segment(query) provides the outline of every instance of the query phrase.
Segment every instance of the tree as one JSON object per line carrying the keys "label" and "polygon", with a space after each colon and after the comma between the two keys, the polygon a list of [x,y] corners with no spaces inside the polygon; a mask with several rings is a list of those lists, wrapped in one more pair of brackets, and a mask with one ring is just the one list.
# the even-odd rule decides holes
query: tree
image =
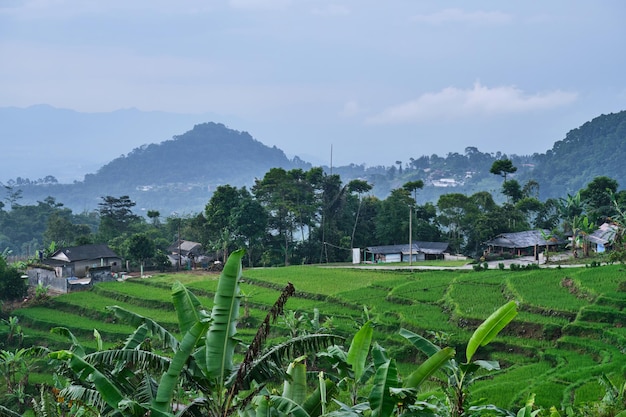
{"label": "tree", "polygon": [[78,240],[90,240],[92,233],[89,225],[83,224],[74,224],[70,217],[71,213],[58,211],[53,213],[48,217],[46,229],[43,234],[44,244],[54,241],[70,246],[71,245],[75,245]]}
{"label": "tree", "polygon": [[262,252],[263,244],[267,234],[268,218],[267,212],[263,206],[244,188],[240,192],[241,200],[239,206],[233,209],[230,218],[230,223],[233,229],[234,243],[240,247],[245,248],[248,259],[249,266],[253,265],[256,259],[260,258]]}
{"label": "tree", "polygon": [[351,248],[354,248],[354,240],[358,222],[361,209],[362,201],[361,194],[369,191],[373,188],[367,181],[358,179],[354,179],[348,183],[348,191],[351,193],[357,193],[358,197],[358,205],[355,219],[351,237]]}
{"label": "tree", "polygon": [[577,256],[577,235],[578,233],[576,229],[580,217],[583,213],[585,209],[585,204],[581,197],[580,191],[573,195],[567,194],[567,198],[560,198],[558,205],[561,218],[563,220],[562,225],[564,235],[570,234],[572,237],[571,244],[571,248],[573,256]]}
{"label": "tree", "polygon": [[158,227],[160,223],[159,219],[160,215],[160,212],[157,210],[148,210],[147,213],[148,218],[150,218],[152,222],[152,224],[156,227]]}
{"label": "tree", "polygon": [[417,190],[423,188],[424,184],[422,180],[418,180],[414,181],[411,181],[404,184],[402,187],[410,193],[413,193],[413,200],[409,207],[409,264],[412,264],[413,252],[413,206],[417,204]]}
{"label": "tree", "polygon": [[100,216],[100,224],[98,232],[101,240],[106,242],[114,238],[129,232],[132,224],[141,218],[132,212],[132,208],[137,204],[126,195],[118,198],[111,196],[101,197],[103,201],[99,203],[99,207],[98,212]]}
{"label": "tree", "polygon": [[437,203],[437,207],[440,213],[439,220],[440,224],[446,227],[452,249],[461,254],[461,249],[464,245],[467,237],[465,236],[464,229],[467,223],[466,218],[475,207],[469,197],[459,193],[442,194]]}
{"label": "tree", "polygon": [[398,244],[402,244],[406,243],[408,226],[407,210],[414,201],[411,197],[410,192],[403,188],[391,190],[391,194],[386,199],[381,202],[378,214],[376,220],[376,237],[380,245]]}
{"label": "tree", "polygon": [[611,195],[617,192],[618,186],[618,181],[605,176],[600,176],[593,179],[584,189],[580,190],[580,198],[584,201],[587,213],[593,223],[600,224],[615,213],[611,199]]}
{"label": "tree", "polygon": [[514,180],[510,180],[504,182],[502,186],[502,193],[507,196],[508,201],[512,203],[512,204],[516,204],[519,200],[521,200],[523,196],[523,192],[521,187],[518,181]]}
{"label": "tree", "polygon": [[511,174],[517,172],[517,167],[515,167],[510,159],[499,159],[494,161],[490,169],[490,173],[504,177],[504,182],[506,184],[507,174]]}
{"label": "tree", "polygon": [[152,258],[155,254],[156,249],[152,240],[148,238],[145,234],[134,234],[129,238],[128,243],[128,252],[131,258],[132,259],[138,261],[140,265],[141,276],[143,276],[144,263],[146,259]]}

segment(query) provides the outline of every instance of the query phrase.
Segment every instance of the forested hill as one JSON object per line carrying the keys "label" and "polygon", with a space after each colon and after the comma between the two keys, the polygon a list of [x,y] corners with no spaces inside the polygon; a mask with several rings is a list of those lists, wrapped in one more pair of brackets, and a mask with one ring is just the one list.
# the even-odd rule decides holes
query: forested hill
{"label": "forested hill", "polygon": [[94,174],[86,174],[84,182],[86,187],[112,183],[126,187],[141,187],[145,189],[176,183],[201,183],[214,186],[224,184],[251,185],[255,177],[262,177],[264,173],[273,167],[291,168],[293,164],[286,156],[283,151],[275,147],[269,147],[254,139],[250,134],[230,129],[222,124],[212,123],[202,123],[194,126],[192,130],[159,144],[145,145],[135,149],[126,155],[115,159],[102,167]]}
{"label": "forested hill", "polygon": [[540,195],[542,199],[549,197],[563,197],[568,193],[572,194],[583,188],[594,178],[598,176],[605,176],[615,179],[618,183],[621,189],[626,188],[626,110],[622,112],[599,116],[566,134],[565,139],[555,142],[554,146],[544,154],[533,155],[536,165],[530,174],[540,185]]}
{"label": "forested hill", "polygon": [[85,175],[84,181],[71,184],[20,181],[8,184],[23,192],[20,204],[33,204],[50,196],[75,212],[92,211],[96,209],[103,196],[115,196],[128,195],[135,201],[139,210],[157,209],[164,213],[195,214],[202,211],[217,186],[227,184],[239,187],[253,185],[255,178],[262,178],[270,168],[277,167],[288,169],[299,167],[307,169],[311,166],[296,158],[292,161],[287,158],[283,151],[275,147],[269,147],[256,140],[248,133],[234,130],[217,123],[202,123],[194,126],[192,130],[157,144],[144,145],[107,163],[95,173]]}

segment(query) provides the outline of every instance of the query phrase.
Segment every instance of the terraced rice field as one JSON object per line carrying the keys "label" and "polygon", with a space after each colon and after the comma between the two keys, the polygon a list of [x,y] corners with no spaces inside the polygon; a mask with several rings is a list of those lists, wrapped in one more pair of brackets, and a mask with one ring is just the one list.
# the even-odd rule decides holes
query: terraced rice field
{"label": "terraced rice field", "polygon": [[[626,272],[620,265],[591,268],[547,269],[531,271],[490,270],[486,271],[387,271],[299,266],[285,268],[244,270],[242,308],[239,332],[243,341],[249,341],[271,305],[287,282],[292,282],[298,293],[287,302],[287,309],[311,317],[317,308],[323,319],[331,318],[333,331],[349,339],[367,315],[377,322],[375,339],[395,357],[403,373],[409,373],[420,358],[397,333],[400,328],[407,328],[428,337],[434,336],[457,349],[459,361],[463,361],[464,346],[476,326],[497,308],[512,298],[520,303],[520,313],[492,344],[479,351],[480,357],[498,360],[502,369],[475,383],[472,388],[473,398],[485,398],[490,402],[508,409],[519,407],[530,393],[536,393],[536,403],[544,407],[556,406],[561,409],[568,405],[598,400],[604,392],[597,379],[603,372],[617,383],[624,383],[626,370]],[[186,273],[100,284],[91,291],[57,296],[44,306],[35,306],[14,311],[24,329],[29,343],[65,349],[70,343],[48,330],[58,326],[68,327],[88,346],[94,346],[93,328],[101,333],[108,347],[119,343],[133,330],[130,326],[116,322],[105,306],[117,305],[153,319],[176,332],[176,319],[170,299],[170,287],[175,280],[181,281],[196,294],[207,309],[211,309],[213,293],[217,284],[217,274]],[[288,333],[285,323],[275,324],[272,338],[278,339]]]}

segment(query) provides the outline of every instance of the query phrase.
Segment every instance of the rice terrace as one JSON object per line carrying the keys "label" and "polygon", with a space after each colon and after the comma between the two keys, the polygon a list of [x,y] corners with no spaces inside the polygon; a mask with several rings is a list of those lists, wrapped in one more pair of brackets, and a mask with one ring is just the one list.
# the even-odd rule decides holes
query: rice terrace
{"label": "rice terrace", "polygon": [[[271,342],[306,329],[314,322],[345,338],[347,345],[363,323],[370,319],[374,324],[373,340],[386,349],[388,355],[396,360],[399,374],[408,375],[426,358],[398,333],[405,329],[425,337],[438,345],[455,347],[457,362],[464,362],[465,345],[478,325],[497,309],[511,300],[517,302],[519,313],[492,342],[478,351],[480,359],[498,361],[500,366],[475,380],[470,388],[471,400],[478,405],[482,402],[511,410],[519,410],[534,393],[534,403],[546,410],[553,406],[559,410],[601,401],[607,394],[606,380],[617,386],[624,386],[626,370],[626,272],[621,264],[570,268],[513,269],[495,268],[476,270],[386,270],[298,266],[244,269],[241,284],[241,308],[237,332],[244,343],[250,343],[254,334],[283,288],[291,281],[297,292],[287,300],[284,316],[276,321],[269,336]],[[26,345],[44,345],[52,349],[68,349],[70,344],[66,337],[49,331],[53,327],[67,327],[89,350],[97,347],[94,329],[98,330],[105,346],[119,345],[133,332],[133,326],[118,323],[105,307],[115,305],[152,319],[174,333],[178,331],[171,293],[173,282],[182,282],[210,311],[218,281],[218,274],[185,272],[159,275],[98,284],[90,291],[59,295],[39,304],[13,311],[22,327]],[[439,387],[432,379],[420,388],[421,398],[438,395]]]}

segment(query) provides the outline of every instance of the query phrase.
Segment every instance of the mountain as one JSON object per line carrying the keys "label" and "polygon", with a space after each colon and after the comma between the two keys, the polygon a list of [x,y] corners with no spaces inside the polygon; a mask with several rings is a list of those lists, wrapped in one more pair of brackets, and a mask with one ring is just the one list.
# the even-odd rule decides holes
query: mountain
{"label": "mountain", "polygon": [[281,150],[275,147],[271,148],[254,139],[249,133],[236,131],[218,123],[202,123],[194,126],[192,130],[161,143],[146,145],[135,149],[125,156],[117,158],[100,168],[96,174],[85,175],[85,185],[90,186],[114,183],[122,187],[155,187],[175,183],[199,183],[212,187],[223,184],[252,185],[255,177],[261,176],[272,167],[290,168],[292,163]]}
{"label": "mountain", "polygon": [[616,113],[599,116],[568,132],[564,139],[556,142],[551,149],[544,154],[535,155],[536,166],[530,175],[540,184],[540,197],[544,199],[550,197],[563,197],[568,193],[573,194],[584,187],[594,178],[598,176],[607,176],[616,180],[622,188],[626,187],[626,110]]}
{"label": "mountain", "polygon": [[103,196],[114,196],[129,195],[137,204],[139,210],[156,209],[167,215],[172,212],[191,214],[202,211],[213,191],[219,185],[228,184],[239,187],[253,185],[255,178],[262,178],[270,168],[277,167],[288,169],[299,167],[307,169],[311,166],[298,159],[289,160],[281,149],[269,147],[256,140],[248,133],[230,129],[222,124],[209,122],[195,125],[192,130],[157,144],[142,145],[125,155],[121,155],[98,169],[95,173],[85,175],[84,181],[71,184],[39,183],[35,184],[16,184],[23,192],[24,204],[42,200],[49,195],[76,212],[89,211],[96,209]]}

